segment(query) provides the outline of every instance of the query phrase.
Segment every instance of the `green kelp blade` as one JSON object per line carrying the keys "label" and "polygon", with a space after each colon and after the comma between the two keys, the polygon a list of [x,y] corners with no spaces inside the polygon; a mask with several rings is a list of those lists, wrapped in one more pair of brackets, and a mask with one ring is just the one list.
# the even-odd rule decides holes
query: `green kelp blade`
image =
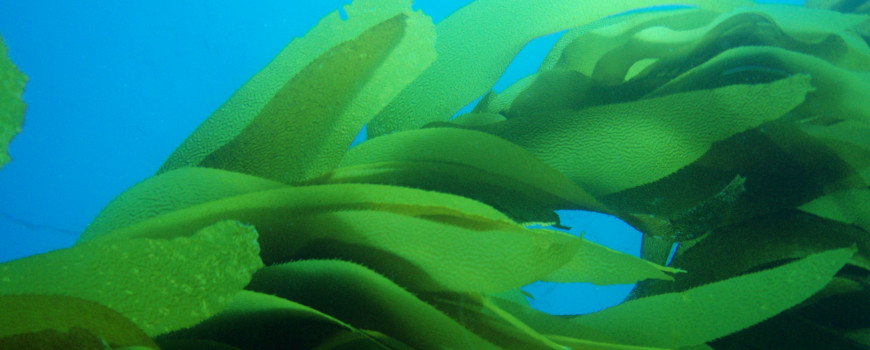
{"label": "green kelp blade", "polygon": [[284,184],[250,175],[212,168],[186,167],[165,172],[147,179],[133,186],[112,200],[88,226],[79,238],[79,242],[90,240],[116,229],[124,227],[157,216],[196,205],[228,197],[249,193],[286,187]]}
{"label": "green kelp blade", "polygon": [[674,282],[647,281],[632,292],[632,297],[638,298],[668,292],[678,292],[729,278],[758,269],[791,260],[804,258],[810,255],[855,244],[858,250],[848,264],[867,269],[870,255],[870,237],[862,230],[853,226],[822,218],[796,210],[787,210],[761,217],[754,218],[718,229],[690,248],[677,252],[670,266],[690,271],[690,273],[678,276]]}
{"label": "green kelp blade", "polygon": [[[367,129],[370,138],[399,131],[418,128],[430,122],[447,120],[464,106],[487,92],[496,82],[512,60],[529,41],[538,37],[586,24],[607,16],[635,9],[674,3],[666,0],[605,1],[550,0],[478,0],[467,5],[440,22],[436,29],[438,37],[436,47],[439,57],[430,67],[370,122]],[[696,5],[706,9],[726,11],[738,6],[751,6],[754,2],[741,0],[725,1],[698,0],[681,2],[686,5]]]}
{"label": "green kelp blade", "polygon": [[583,238],[581,246],[570,261],[540,280],[544,281],[568,283],[573,282],[586,282],[598,285],[629,284],[648,279],[655,279],[673,282],[674,278],[670,274],[686,272],[682,270],[666,267],[639,258],[635,256],[611,249]]}
{"label": "green kelp blade", "polygon": [[456,218],[438,217],[432,220],[379,211],[337,211],[303,217],[293,221],[292,228],[276,249],[284,254],[278,261],[318,258],[334,258],[355,261],[373,269],[411,290],[467,292],[497,292],[519,287],[539,280],[570,261],[581,246],[582,240],[559,231],[527,229],[519,226],[482,227],[458,221],[451,224]]}
{"label": "green kelp blade", "polygon": [[[707,8],[674,8],[672,9],[658,9],[654,11],[636,11],[623,13],[619,15],[605,17],[589,24],[571,29],[565,32],[553,46],[550,50],[540,66],[539,71],[551,70],[560,66],[570,66],[590,77],[596,63],[600,60],[600,56],[607,52],[611,49],[624,43],[620,36],[629,29],[648,22],[659,23],[673,29],[688,29],[703,25],[717,16],[721,11],[712,10]],[[587,36],[588,44],[589,56],[581,56],[565,57],[565,50],[583,36]],[[699,16],[695,18],[701,21],[696,23],[680,20],[673,22],[661,21],[661,18],[671,18],[679,16],[694,16],[693,12],[707,13],[705,17]],[[686,23],[689,27],[683,27]],[[597,34],[589,35],[593,32]]]}
{"label": "green kelp blade", "polygon": [[357,263],[334,260],[305,260],[267,267],[257,272],[247,289],[278,296],[318,310],[357,328],[377,331],[417,349],[453,348],[458,349],[498,349],[443,313],[385,277]]}
{"label": "green kelp blade", "polygon": [[855,252],[855,248],[841,248],[818,253],[780,267],[741,276],[691,289],[681,293],[669,293],[630,301],[600,312],[576,317],[571,322],[603,332],[628,344],[674,348],[701,344],[735,332],[769,318],[805,300],[824,287]]}
{"label": "green kelp blade", "polygon": [[870,124],[870,111],[862,101],[870,99],[870,72],[852,71],[838,67],[820,58],[779,48],[758,46],[760,47],[742,47],[725,51],[701,65],[690,70],[650,93],[649,97],[661,96],[673,93],[714,87],[730,83],[735,78],[730,76],[742,69],[759,69],[779,71],[778,75],[789,74],[793,75],[808,74],[812,76],[812,84],[815,90],[807,95],[806,102],[794,110],[798,118],[823,117],[838,119],[852,119]]}
{"label": "green kelp blade", "polygon": [[68,248],[0,264],[0,295],[19,294],[53,294],[77,297],[106,305],[132,321],[151,337],[193,325],[217,313],[227,305],[233,296],[249,282],[252,274],[263,265],[259,255],[258,235],[253,227],[230,221],[223,221],[204,228],[191,235],[168,240],[154,239],[134,239],[119,241],[90,241]]}
{"label": "green kelp blade", "polygon": [[28,79],[15,65],[8,57],[8,50],[1,36],[0,39],[0,83],[0,125],[0,169],[11,160],[7,152],[7,146],[15,135],[20,132],[23,122],[26,106],[21,97]]}
{"label": "green kelp blade", "polygon": [[337,10],[327,16],[304,37],[293,41],[265,68],[248,82],[190,136],[166,162],[160,171],[195,165],[232,170],[283,182],[295,182],[319,175],[337,165],[356,135],[368,121],[435,59],[434,40],[434,27],[427,16],[411,10],[411,0],[358,0],[345,8],[348,19],[342,21]]}
{"label": "green kelp blade", "polygon": [[557,344],[492,303],[483,295],[476,293],[417,293],[421,299],[434,306],[454,319],[461,322],[475,333],[501,347],[508,349],[550,350],[554,349],[565,350],[563,346]]}
{"label": "green kelp blade", "polygon": [[49,342],[50,335],[43,332],[56,331],[55,336],[72,342],[76,337],[71,330],[75,328],[90,334],[96,341],[113,347],[138,346],[149,349],[159,349],[155,343],[140,329],[128,319],[117,312],[101,304],[79,298],[57,295],[0,295],[0,335],[0,349],[31,349],[23,344],[42,349],[44,348],[35,346],[41,341]]}
{"label": "green kelp blade", "polygon": [[848,224],[852,224],[862,228],[870,233],[870,188],[864,188],[862,189],[851,189],[835,192],[816,199],[799,207],[798,209],[818,216]]}
{"label": "green kelp blade", "polygon": [[480,130],[494,134],[523,147],[579,184],[592,195],[599,196],[631,188],[658,180],[697,160],[716,142],[780,117],[804,101],[805,95],[812,89],[809,75],[798,75],[772,83],[753,85],[736,85],[710,90],[702,90],[625,103],[595,107],[578,111],[566,111],[543,117],[510,119],[504,122],[481,127]]}
{"label": "green kelp blade", "polygon": [[328,212],[347,210],[381,210],[411,216],[425,216],[433,219],[446,218],[453,222],[460,221],[484,227],[515,226],[515,222],[495,209],[482,203],[460,196],[396,186],[361,184],[335,184],[284,188],[250,193],[216,200],[173,211],[131,224],[94,238],[94,240],[112,240],[138,237],[157,238],[171,238],[191,235],[196,230],[222,220],[233,219],[252,224],[259,230],[264,259],[271,254],[281,252],[271,251],[271,239],[283,239],[282,233],[288,229],[287,225],[296,218]]}
{"label": "green kelp blade", "polygon": [[494,136],[477,131],[452,128],[432,128],[397,133],[369,140],[350,150],[335,173],[326,175],[323,180],[330,183],[339,182],[361,182],[403,185],[457,194],[482,201],[510,213],[512,208],[529,211],[541,210],[576,209],[607,212],[606,208],[593,197],[569,179],[521,147]]}
{"label": "green kelp blade", "polygon": [[218,314],[193,327],[177,331],[161,336],[159,340],[161,344],[183,339],[205,339],[246,349],[273,349],[292,344],[297,348],[315,348],[337,334],[350,333],[366,338],[378,348],[389,349],[374,338],[369,336],[365,332],[331,316],[309,307],[277,296],[247,290],[243,290],[235,295],[227,307]]}

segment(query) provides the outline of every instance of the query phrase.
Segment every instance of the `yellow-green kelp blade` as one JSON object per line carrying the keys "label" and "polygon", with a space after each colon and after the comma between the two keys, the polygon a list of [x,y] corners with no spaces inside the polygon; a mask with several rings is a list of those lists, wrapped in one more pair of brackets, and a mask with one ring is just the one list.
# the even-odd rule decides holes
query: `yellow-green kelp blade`
{"label": "yellow-green kelp blade", "polygon": [[151,337],[196,324],[218,312],[226,306],[234,295],[249,282],[252,274],[263,265],[259,255],[258,235],[253,227],[226,220],[204,228],[189,237],[181,237],[169,240],[153,239],[134,239],[119,241],[97,241],[87,242],[68,248],[0,264],[0,294],[54,294],[78,297],[108,306],[131,320]]}
{"label": "yellow-green kelp blade", "polygon": [[157,344],[132,322],[117,312],[101,304],[79,298],[57,295],[0,295],[0,311],[3,315],[0,319],[0,349],[48,349],[36,346],[42,341],[50,345],[50,337],[45,332],[61,330],[56,336],[69,341],[77,340],[72,331],[74,327],[91,336],[79,340],[84,342],[92,338],[99,344],[103,344],[118,348],[126,346],[140,346],[144,349],[159,349]]}
{"label": "yellow-green kelp blade", "polygon": [[839,191],[816,199],[799,207],[800,210],[833,220],[848,224],[852,224],[862,228],[870,233],[870,188],[864,188],[862,189],[851,189]]}
{"label": "yellow-green kelp blade", "polygon": [[95,238],[116,229],[121,228],[158,215],[223,198],[249,193],[286,187],[281,183],[245,174],[210,168],[187,167],[168,171],[147,179],[133,186],[112,200],[88,226],[79,238],[80,242]]}
{"label": "yellow-green kelp blade", "polygon": [[368,121],[435,59],[434,42],[434,27],[428,17],[419,12],[412,12],[409,0],[358,0],[344,9],[349,19],[342,20],[337,11],[327,16],[304,37],[293,41],[262,71],[251,79],[189,137],[167,161],[160,171],[195,165],[232,170],[284,182],[295,182],[319,175],[337,165],[356,135]]}
{"label": "yellow-green kelp blade", "polygon": [[315,348],[331,338],[346,333],[353,333],[368,340],[374,348],[390,349],[362,331],[331,316],[309,307],[277,296],[247,290],[243,290],[236,294],[226,308],[218,314],[193,327],[161,336],[160,343],[170,343],[174,340],[183,339],[205,339],[245,349],[261,349],[280,348],[290,344],[297,348]]}
{"label": "yellow-green kelp blade", "polygon": [[718,229],[691,247],[676,253],[670,265],[692,272],[678,276],[674,282],[646,281],[632,292],[632,299],[669,292],[678,292],[733,277],[768,266],[791,260],[803,258],[816,253],[856,244],[857,252],[848,263],[854,267],[870,268],[867,262],[870,255],[870,237],[862,230],[853,226],[818,217],[796,210],[788,210],[761,217],[754,218]]}
{"label": "yellow-green kelp blade", "polygon": [[489,134],[477,131],[454,128],[433,128],[401,132],[369,140],[351,149],[334,172],[326,174],[320,181],[332,183],[341,182],[381,183],[415,187],[457,194],[479,200],[495,207],[521,221],[543,221],[511,214],[518,212],[552,211],[559,209],[577,209],[607,212],[606,208],[572,181],[521,147]]}
{"label": "yellow-green kelp blade", "polygon": [[797,75],[774,83],[751,85],[735,85],[709,90],[702,90],[625,103],[590,108],[578,111],[567,111],[546,116],[517,118],[479,128],[522,146],[578,183],[591,194],[598,196],[616,192],[661,179],[698,159],[716,142],[779,117],[804,101],[805,95],[812,89],[809,75]]}
{"label": "yellow-green kelp blade", "polygon": [[[222,220],[233,219],[252,224],[260,231],[264,251],[268,249],[268,235],[275,229],[276,233],[286,229],[281,227],[298,217],[334,211],[349,210],[375,210],[388,211],[410,216],[449,217],[458,220],[486,225],[516,225],[511,219],[485,204],[459,196],[429,191],[393,186],[362,184],[337,184],[283,188],[249,193],[215,200],[158,215],[109,232],[94,238],[103,239],[116,239],[140,237],[157,238],[170,238],[190,235],[197,230]],[[130,210],[149,211],[149,208],[134,208]]]}
{"label": "yellow-green kelp blade", "polygon": [[778,75],[789,74],[793,75],[807,74],[812,76],[812,84],[815,89],[812,93],[807,95],[806,102],[794,111],[801,117],[823,117],[839,119],[852,119],[870,124],[870,111],[863,102],[870,97],[870,72],[844,69],[817,57],[775,47],[757,46],[748,46],[728,50],[674,79],[652,92],[649,96],[660,96],[676,92],[704,89],[722,85],[735,73],[745,68],[755,68],[776,71]]}
{"label": "yellow-green kelp blade", "polygon": [[[368,135],[372,137],[409,129],[414,129],[433,121],[445,121],[465,105],[486,93],[496,82],[512,60],[529,41],[538,37],[589,23],[603,17],[638,8],[674,3],[666,0],[642,1],[513,0],[477,0],[455,12],[438,24],[436,48],[439,58],[376,117],[368,126]],[[708,9],[726,11],[738,6],[750,6],[754,2],[741,0],[727,1],[698,0],[681,2],[687,5],[696,5]]]}
{"label": "yellow-green kelp blade", "polygon": [[[483,295],[476,293],[417,293],[421,299],[434,306],[454,319],[462,322],[465,326],[484,338],[503,348],[509,349],[550,350],[554,349],[565,350],[564,347],[551,341],[491,302]],[[520,302],[526,303],[524,299]]]}
{"label": "yellow-green kelp blade", "polygon": [[671,282],[674,278],[667,274],[685,272],[681,270],[662,266],[639,258],[635,256],[614,250],[585,239],[583,239],[580,247],[570,261],[542,279],[544,281],[569,283],[574,282],[586,282],[598,285],[629,284],[648,279],[657,279]]}
{"label": "yellow-green kelp blade", "polygon": [[497,347],[486,341],[443,313],[385,277],[356,263],[334,260],[306,260],[267,267],[259,271],[254,277],[248,289],[278,296],[318,310],[357,328],[377,331],[418,349],[452,348],[457,349],[497,349]]}
{"label": "yellow-green kelp blade", "polygon": [[673,348],[701,344],[740,330],[769,318],[801,302],[823,288],[833,276],[854,254],[854,248],[841,248],[811,255],[804,259],[775,268],[745,275],[688,290],[684,292],[659,295],[627,302],[603,311],[574,318],[570,322],[602,331],[627,344]]}
{"label": "yellow-green kelp blade", "polygon": [[294,221],[290,237],[285,238],[281,250],[287,254],[284,260],[304,258],[337,258],[359,262],[386,276],[411,290],[470,292],[497,292],[519,287],[539,280],[569,261],[580,248],[582,241],[576,237],[557,231],[528,229],[518,226],[499,225],[492,227],[467,226],[460,222],[449,224],[450,218],[438,217],[448,223],[379,211],[342,211],[305,217]]}
{"label": "yellow-green kelp blade", "polygon": [[15,135],[21,131],[26,106],[21,97],[28,78],[22,73],[8,57],[8,50],[1,36],[0,38],[0,83],[0,117],[0,169],[11,160],[7,152],[7,146]]}

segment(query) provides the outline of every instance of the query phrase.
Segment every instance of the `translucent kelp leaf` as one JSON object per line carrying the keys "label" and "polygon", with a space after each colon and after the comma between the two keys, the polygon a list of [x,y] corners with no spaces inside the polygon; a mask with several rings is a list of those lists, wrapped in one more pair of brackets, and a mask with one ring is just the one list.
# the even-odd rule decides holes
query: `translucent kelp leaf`
{"label": "translucent kelp leaf", "polygon": [[275,295],[316,309],[356,328],[377,331],[415,348],[422,349],[450,348],[461,349],[496,349],[498,348],[465,328],[459,323],[383,276],[355,263],[332,260],[306,260],[267,267],[259,271],[247,289]]}
{"label": "translucent kelp leaf", "polygon": [[521,147],[494,136],[478,131],[453,128],[435,128],[396,133],[367,141],[349,151],[339,168],[317,180],[330,183],[353,182],[390,184],[408,186],[456,194],[482,201],[523,222],[547,222],[535,212],[562,209],[577,209],[607,212],[604,206],[569,179]]}
{"label": "translucent kelp leaf", "polygon": [[[36,348],[40,340],[52,337],[42,331],[56,331],[55,336],[75,343],[75,338],[79,338],[86,342],[91,338],[104,347],[108,345],[113,347],[138,346],[145,348],[158,349],[157,345],[140,329],[132,322],[117,312],[99,303],[72,297],[57,295],[0,295],[0,328],[0,348],[11,349],[25,349],[24,344],[28,345],[27,349]],[[74,329],[89,333],[91,337],[74,335]],[[17,336],[18,340],[7,338]],[[68,344],[72,346],[82,344]]]}
{"label": "translucent kelp leaf", "polygon": [[686,271],[661,266],[645,260],[640,259],[635,256],[614,250],[584,239],[583,243],[570,261],[540,280],[554,282],[586,282],[598,285],[629,284],[648,279],[656,279],[668,281],[673,281],[673,277],[665,273],[677,273]]}
{"label": "translucent kelp leaf", "polygon": [[870,232],[870,189],[864,188],[862,189],[852,189],[835,192],[812,201],[799,207],[800,210],[822,217],[848,224],[853,224],[860,227],[869,232]]}
{"label": "translucent kelp leaf", "polygon": [[177,340],[188,339],[205,339],[246,349],[272,349],[283,348],[290,344],[296,348],[315,348],[331,338],[350,333],[366,339],[375,348],[390,349],[366,333],[331,316],[304,305],[277,296],[244,290],[236,294],[228,306],[218,314],[193,327],[161,336],[158,342],[171,344]]}
{"label": "translucent kelp leaf", "polygon": [[804,259],[775,268],[745,275],[699,287],[680,293],[664,294],[631,301],[597,313],[577,317],[570,322],[602,331],[629,344],[672,348],[700,344],[740,330],[771,317],[801,302],[823,288],[854,253],[854,248],[841,248],[811,255]]}
{"label": "translucent kelp leaf", "polygon": [[[567,350],[561,345],[552,341],[493,303],[485,296],[475,293],[417,293],[419,297],[456,320],[460,321],[467,328],[484,338],[505,349],[528,349],[532,350],[545,349]],[[516,300],[527,305],[525,298]],[[501,295],[513,292],[497,293]]]}
{"label": "translucent kelp leaf", "polygon": [[349,20],[342,20],[337,11],[327,16],[304,37],[293,41],[268,66],[249,81],[189,137],[167,161],[160,171],[194,165],[232,170],[285,182],[301,181],[317,175],[337,165],[359,130],[384,106],[435,59],[434,42],[434,28],[429,17],[410,9],[411,2],[406,0],[379,1],[359,0],[344,8]]}
{"label": "translucent kelp leaf", "polygon": [[21,72],[8,57],[8,50],[1,36],[0,38],[0,169],[11,160],[7,152],[7,146],[15,135],[21,131],[26,106],[21,97],[28,78]]}
{"label": "translucent kelp leaf", "polygon": [[[419,127],[433,121],[446,121],[463,106],[486,93],[495,83],[501,74],[526,43],[537,37],[586,24],[606,16],[642,7],[673,4],[669,1],[623,1],[617,2],[558,0],[541,1],[537,0],[478,0],[467,5],[439,23],[436,29],[438,37],[436,47],[439,57],[425,72],[410,85],[369,124],[367,130],[371,137]],[[682,2],[687,5],[696,5],[713,10],[728,10],[738,6],[751,5],[751,1],[718,1],[700,0]]]}
{"label": "translucent kelp leaf", "polygon": [[168,171],[147,179],[133,186],[112,200],[87,227],[78,240],[85,241],[112,231],[162,214],[219,199],[248,193],[285,187],[284,184],[250,175],[217,169],[207,168],[188,167]]}
{"label": "translucent kelp leaf", "polygon": [[291,236],[286,239],[281,250],[287,255],[283,260],[313,258],[338,258],[359,262],[391,278],[398,283],[412,290],[475,292],[497,292],[522,286],[536,281],[549,274],[570,260],[580,248],[582,241],[573,236],[558,231],[526,229],[518,226],[477,227],[459,222],[450,225],[451,218],[441,216],[437,219],[446,223],[385,212],[369,211],[343,211],[310,216],[294,220]]}
{"label": "translucent kelp leaf", "polygon": [[[633,11],[614,16],[609,16],[589,24],[566,31],[553,47],[545,58],[539,71],[549,70],[565,64],[590,77],[596,63],[600,60],[600,56],[611,49],[624,43],[619,38],[622,33],[644,23],[658,23],[673,29],[690,29],[694,27],[702,26],[717,16],[721,12],[695,8],[675,8],[671,9],[658,9],[654,11]],[[567,57],[563,58],[567,47],[572,46],[578,38],[594,33],[586,39],[591,39],[588,46],[589,50],[589,57],[575,56],[569,61]],[[674,22],[661,21],[662,18],[682,17],[684,15],[698,19],[700,22],[678,20]],[[704,17],[695,13],[707,13]],[[583,61],[575,61],[576,58]]]}
{"label": "translucent kelp leaf", "polygon": [[864,102],[870,98],[870,72],[857,72],[838,67],[820,58],[775,47],[741,47],[726,51],[678,77],[651,93],[650,97],[667,95],[673,93],[715,87],[730,84],[743,78],[743,74],[755,74],[762,72],[774,74],[777,78],[800,74],[808,74],[812,76],[813,93],[807,95],[806,102],[796,109],[797,116],[804,118],[811,117],[823,117],[835,119],[853,119],[870,124],[870,111]]}
{"label": "translucent kelp leaf", "polygon": [[374,210],[387,211],[410,216],[424,216],[436,219],[443,217],[453,221],[463,221],[483,227],[497,227],[503,225],[516,225],[511,219],[491,207],[479,202],[459,196],[395,186],[360,184],[338,184],[286,188],[250,193],[216,200],[159,215],[110,232],[90,241],[113,240],[141,237],[152,238],[170,238],[188,236],[199,229],[222,220],[233,219],[254,225],[260,233],[261,256],[268,263],[287,255],[279,249],[281,241],[287,239],[286,233],[295,219],[311,215],[344,210]]}
{"label": "translucent kelp leaf", "polygon": [[655,281],[644,282],[632,294],[633,299],[668,292],[681,291],[729,278],[794,259],[798,259],[827,250],[857,245],[857,252],[848,263],[865,268],[870,267],[867,263],[870,252],[870,238],[861,230],[853,226],[839,223],[795,210],[788,210],[749,220],[715,230],[705,238],[690,248],[678,252],[673,259],[671,266],[692,272],[687,274],[678,276],[674,282],[662,283]]}
{"label": "translucent kelp leaf", "polygon": [[716,142],[779,117],[804,101],[804,97],[811,89],[809,76],[799,75],[769,84],[747,85],[736,85],[710,90],[703,90],[632,102],[558,113],[545,117],[513,119],[479,128],[522,146],[579,184],[591,194],[598,196],[616,192],[658,180],[697,160]]}
{"label": "translucent kelp leaf", "polygon": [[226,220],[204,228],[189,237],[181,237],[170,240],[146,239],[134,239],[119,241],[92,241],[79,244],[73,247],[0,264],[0,294],[53,294],[77,297],[106,305],[132,321],[149,335],[153,336],[193,325],[213,315],[225,307],[233,295],[249,282],[252,274],[262,266],[256,232],[253,227]]}

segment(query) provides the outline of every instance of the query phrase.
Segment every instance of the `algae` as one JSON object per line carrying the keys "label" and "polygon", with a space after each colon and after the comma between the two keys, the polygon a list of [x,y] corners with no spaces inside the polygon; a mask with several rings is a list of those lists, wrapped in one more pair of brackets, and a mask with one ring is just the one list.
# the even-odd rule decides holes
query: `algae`
{"label": "algae", "polygon": [[[516,1],[477,0],[436,26],[407,1],[358,0],[346,8],[348,21],[333,12],[304,37],[293,41],[198,128],[155,174],[111,201],[72,248],[0,264],[0,299],[23,294],[78,297],[103,306],[81,311],[83,319],[113,310],[166,348],[260,349],[269,347],[408,349],[416,348],[541,349],[729,348],[735,344],[770,344],[770,339],[826,338],[830,344],[868,344],[866,312],[849,306],[867,299],[869,139],[866,100],[870,48],[858,37],[867,16],[788,7],[755,6],[743,1],[691,1],[701,8],[606,16],[660,2]],[[640,282],[630,300],[608,310],[583,316],[556,317],[531,309],[519,287],[538,280],[611,284]],[[646,261],[534,223],[559,227],[555,209],[592,210],[617,216],[644,232]],[[462,105],[486,93],[519,49],[536,36],[579,25],[556,45],[538,72],[501,93],[489,92],[471,114],[447,121]],[[87,325],[67,331],[28,329],[12,337],[73,337],[84,342],[96,341],[104,326]],[[674,241],[683,241],[670,267],[658,265],[653,246],[670,248]],[[351,140],[367,121],[372,139],[348,150]],[[786,334],[799,317],[806,334]],[[7,63],[1,72],[23,80]]]}

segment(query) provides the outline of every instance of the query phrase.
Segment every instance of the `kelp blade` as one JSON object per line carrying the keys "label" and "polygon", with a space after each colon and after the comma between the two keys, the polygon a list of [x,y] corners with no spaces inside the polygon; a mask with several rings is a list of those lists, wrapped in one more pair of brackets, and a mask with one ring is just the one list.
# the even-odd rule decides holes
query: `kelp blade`
{"label": "kelp blade", "polygon": [[26,106],[21,97],[28,78],[21,72],[8,57],[8,50],[1,36],[0,39],[0,82],[4,82],[0,86],[0,169],[11,159],[7,152],[7,146],[15,135],[21,131]]}
{"label": "kelp blade", "polygon": [[262,266],[256,232],[253,227],[225,220],[204,228],[189,237],[181,237],[170,240],[148,239],[134,239],[119,241],[90,241],[68,248],[0,264],[0,295],[13,294],[53,294],[77,297],[103,304],[117,311],[132,321],[150,336],[154,336],[198,323],[223,309],[233,296],[249,282],[252,274]]}
{"label": "kelp blade", "polygon": [[601,312],[577,317],[572,322],[604,332],[628,344],[677,348],[701,344],[740,330],[771,317],[807,299],[826,285],[855,252],[855,248],[842,248],[815,254],[783,266],[730,279],[696,288],[680,293],[664,294],[627,302]]}
{"label": "kelp blade", "polygon": [[[535,0],[478,0],[467,5],[439,23],[436,29],[438,37],[436,48],[439,58],[376,117],[368,126],[368,135],[373,137],[403,130],[413,129],[434,121],[446,121],[463,106],[486,93],[495,83],[513,59],[528,42],[535,38],[563,30],[583,25],[603,17],[639,8],[672,4],[672,1],[592,1],[558,0],[541,1]],[[687,5],[695,5],[714,10],[729,10],[735,7],[753,5],[752,1],[733,0],[723,1],[698,0],[681,2]]]}
{"label": "kelp blade", "polygon": [[318,175],[336,166],[358,132],[372,117],[434,60],[434,28],[429,18],[410,9],[410,1],[402,0],[383,1],[359,0],[345,8],[349,20],[342,20],[337,12],[330,14],[303,38],[295,40],[268,66],[255,76],[194,132],[165,163],[160,172],[185,166],[197,165],[237,171],[287,183],[305,180]]}

